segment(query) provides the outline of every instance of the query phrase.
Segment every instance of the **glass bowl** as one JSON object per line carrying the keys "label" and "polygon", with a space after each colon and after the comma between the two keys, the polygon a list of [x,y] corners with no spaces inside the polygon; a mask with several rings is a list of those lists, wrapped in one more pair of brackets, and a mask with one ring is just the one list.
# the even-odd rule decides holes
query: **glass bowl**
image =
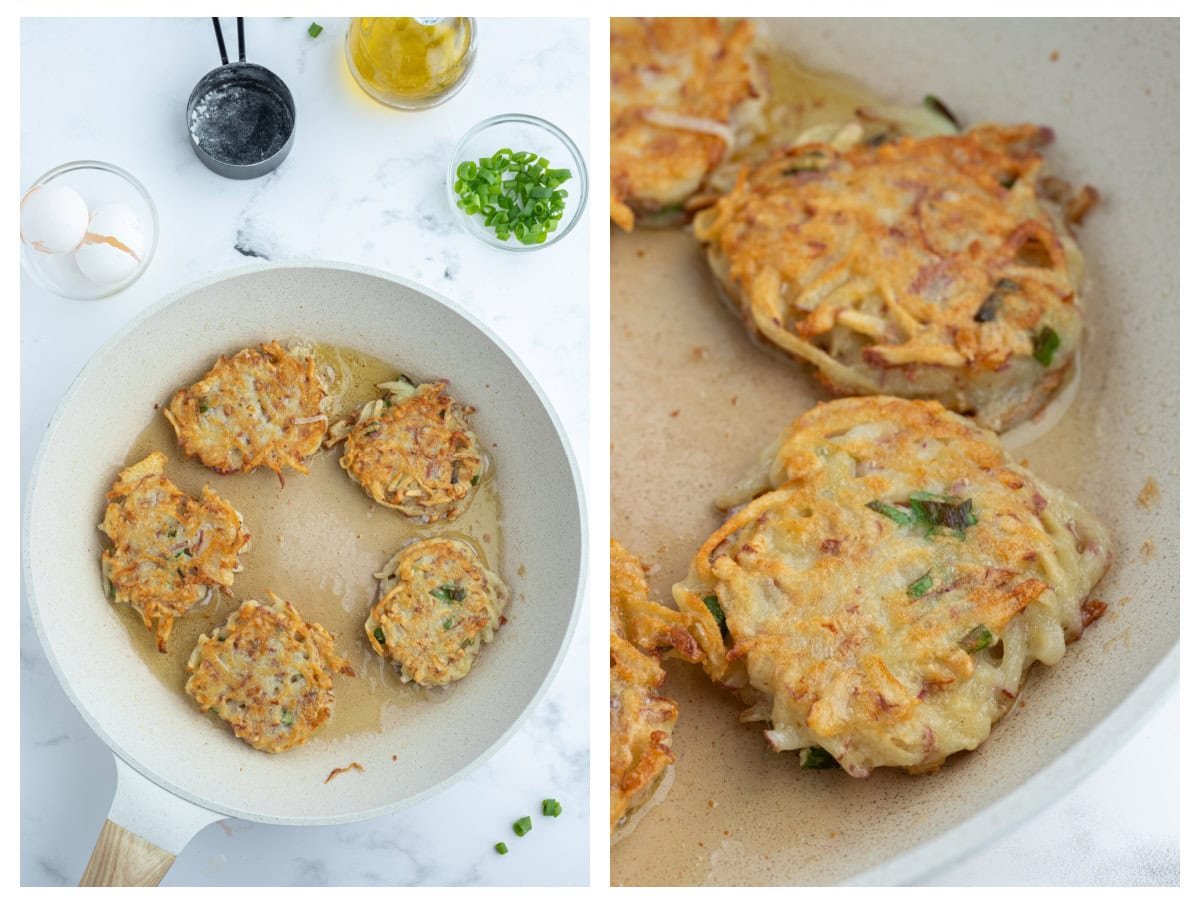
{"label": "glass bowl", "polygon": [[[510,252],[529,252],[547,248],[564,239],[579,221],[587,202],[588,182],[586,166],[578,147],[561,129],[546,120],[528,114],[508,113],[491,117],[479,123],[467,132],[457,144],[449,161],[446,186],[448,202],[460,225],[475,238],[494,248]],[[511,236],[505,240],[498,239],[493,229],[485,226],[482,215],[468,215],[457,206],[458,198],[454,190],[458,166],[463,162],[489,158],[501,148],[509,148],[516,152],[531,152],[548,160],[552,168],[568,168],[573,176],[559,187],[567,192],[564,213],[557,227],[543,243],[527,245]]]}
{"label": "glass bowl", "polygon": [[76,265],[74,253],[45,254],[20,241],[22,266],[35,282],[56,295],[73,299],[98,299],[113,295],[133,284],[145,271],[153,258],[157,243],[159,226],[157,211],[145,187],[129,173],[114,165],[96,161],[77,161],[64,164],[49,171],[33,183],[22,195],[23,200],[35,189],[57,182],[70,187],[81,194],[90,212],[105,204],[122,203],[129,206],[137,215],[146,237],[146,248],[137,267],[125,277],[115,282],[99,283],[88,280]]}

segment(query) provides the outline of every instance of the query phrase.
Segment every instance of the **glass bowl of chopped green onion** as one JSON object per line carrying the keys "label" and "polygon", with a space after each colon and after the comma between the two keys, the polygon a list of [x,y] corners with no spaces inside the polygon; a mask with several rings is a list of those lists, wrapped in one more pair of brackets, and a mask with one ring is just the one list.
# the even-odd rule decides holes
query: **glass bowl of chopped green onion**
{"label": "glass bowl of chopped green onion", "polygon": [[586,167],[578,147],[561,129],[546,120],[528,114],[506,113],[481,121],[462,137],[451,156],[447,177],[448,202],[466,231],[492,247],[517,253],[546,248],[563,239],[575,227],[586,205],[588,185]]}

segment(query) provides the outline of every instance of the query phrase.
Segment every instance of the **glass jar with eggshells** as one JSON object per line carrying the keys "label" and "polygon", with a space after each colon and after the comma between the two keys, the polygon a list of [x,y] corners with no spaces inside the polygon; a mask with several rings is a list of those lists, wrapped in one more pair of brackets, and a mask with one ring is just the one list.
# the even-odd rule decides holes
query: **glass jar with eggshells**
{"label": "glass jar with eggshells", "polygon": [[114,165],[96,161],[77,161],[58,166],[38,179],[22,196],[20,216],[21,259],[23,268],[41,286],[59,296],[75,299],[98,299],[115,294],[131,285],[144,273],[154,255],[158,237],[158,212],[144,186],[129,173]]}

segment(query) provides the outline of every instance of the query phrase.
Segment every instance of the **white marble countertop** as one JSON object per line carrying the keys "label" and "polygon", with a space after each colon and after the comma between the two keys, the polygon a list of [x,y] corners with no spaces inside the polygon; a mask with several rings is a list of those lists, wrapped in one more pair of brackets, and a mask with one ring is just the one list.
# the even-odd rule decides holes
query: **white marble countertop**
{"label": "white marble countertop", "polygon": [[[320,19],[326,31],[310,39],[308,18],[247,20],[248,59],[271,68],[287,82],[297,102],[297,134],[290,158],[270,177],[240,183],[207,171],[194,155],[183,127],[185,102],[195,82],[220,61],[208,19],[25,20],[21,27],[21,189],[61,162],[91,158],[123,166],[146,185],[158,208],[162,231],[156,256],[140,282],[107,301],[77,302],[52,296],[21,275],[21,473],[23,494],[42,435],[63,393],[93,352],[123,324],[176,288],[260,258],[279,260],[327,259],[363,264],[400,274],[460,303],[495,330],[527,365],[548,395],[568,434],[586,483],[588,475],[588,218],[556,246],[526,256],[488,249],[454,225],[441,180],[454,143],[471,125],[493,114],[516,110],[546,117],[588,149],[588,26],[586,20],[484,20],[474,75],[460,94],[442,107],[419,113],[394,112],[367,98],[350,78],[343,51],[346,19]],[[280,827],[229,819],[207,828],[190,842],[164,880],[165,885],[321,884],[585,884],[588,880],[587,620],[581,619],[560,672],[532,716],[489,761],[436,797],[386,818],[334,827]],[[108,809],[116,781],[112,757],[69,703],[44,656],[23,598],[21,626],[21,881],[33,885],[77,883]],[[519,816],[535,813],[543,797],[557,797],[566,807],[561,817],[518,842],[509,825]],[[226,19],[226,44],[236,53],[233,19]],[[510,844],[506,857],[490,850],[502,838]]]}

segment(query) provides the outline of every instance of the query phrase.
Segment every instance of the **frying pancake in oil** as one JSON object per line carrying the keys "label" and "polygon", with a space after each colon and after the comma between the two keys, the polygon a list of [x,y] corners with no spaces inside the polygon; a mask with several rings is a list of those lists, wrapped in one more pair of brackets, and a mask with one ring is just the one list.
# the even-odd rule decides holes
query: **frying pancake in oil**
{"label": "frying pancake in oil", "polygon": [[686,18],[611,19],[610,24],[610,143],[610,212],[613,222],[628,232],[635,224],[663,226],[683,222],[686,204],[713,170],[762,132],[767,82],[754,40],[754,28],[747,20],[725,25],[714,19]]}
{"label": "frying pancake in oil", "polygon": [[416,541],[401,549],[376,576],[381,581],[380,596],[364,626],[372,649],[395,664],[403,681],[427,687],[443,686],[463,678],[472,668],[482,646],[493,639],[511,595],[502,579],[484,566],[477,552],[463,540],[436,537]]}
{"label": "frying pancake in oil", "polygon": [[377,386],[387,394],[362,406],[353,422],[345,421],[333,426],[328,444],[346,443],[340,463],[352,480],[377,502],[424,524],[456,519],[467,509],[485,470],[484,458],[467,419],[474,410],[449,396],[447,381],[415,385],[403,377]]}
{"label": "frying pancake in oil", "polygon": [[1082,334],[1084,260],[1069,229],[1098,198],[1090,186],[1075,195],[1063,181],[1044,177],[1041,149],[1052,137],[1048,129],[1024,126],[980,126],[961,134],[890,138],[878,143],[812,142],[794,146],[741,173],[733,189],[697,216],[692,228],[724,293],[740,310],[748,330],[802,362],[814,365],[819,379],[837,394],[886,394],[935,400],[1000,432],[1040,411],[1063,381]]}
{"label": "frying pancake in oil", "polygon": [[688,577],[672,590],[680,609],[694,621],[706,672],[723,686],[738,691],[747,706],[742,721],[767,723],[766,738],[775,750],[798,750],[813,767],[831,759],[856,778],[882,766],[900,766],[914,773],[936,770],[953,753],[977,748],[1016,699],[1032,663],[1054,664],[1106,606],[1088,598],[1112,559],[1109,533],[1086,509],[1014,462],[993,434],[934,402],[859,396],[820,404],[789,426],[738,488],[719,502],[729,518],[700,548]]}
{"label": "frying pancake in oil", "polygon": [[165,476],[166,455],[156,450],[142,460],[122,470],[109,493],[102,529],[113,545],[102,553],[102,572],[108,597],[118,604],[129,604],[142,618],[147,630],[155,631],[159,652],[164,652],[175,620],[197,605],[207,602],[216,588],[228,591],[240,567],[239,554],[249,548],[250,536],[235,508],[205,485],[199,500],[186,495]]}
{"label": "frying pancake in oil", "polygon": [[283,482],[282,470],[287,467],[306,474],[305,459],[320,449],[327,425],[327,393],[316,373],[315,362],[310,350],[298,346],[286,351],[277,341],[239,351],[233,357],[220,356],[214,366],[196,383],[177,392],[163,412],[175,431],[182,451],[220,474],[247,473],[261,466],[273,470]]}
{"label": "frying pancake in oil", "polygon": [[187,665],[188,679],[184,689],[201,707],[228,722],[235,735],[258,750],[277,754],[303,744],[331,717],[334,704],[332,673],[355,674],[347,661],[335,654],[333,636],[318,624],[306,622],[290,603],[268,592],[268,601],[247,600],[210,634],[201,635]]}
{"label": "frying pancake in oil", "polygon": [[610,545],[610,832],[615,832],[631,813],[648,800],[674,757],[670,748],[672,730],[678,716],[678,703],[655,692],[666,678],[657,656],[669,650],[678,657],[694,663],[703,656],[690,632],[692,618],[649,600],[644,566],[613,538]]}

